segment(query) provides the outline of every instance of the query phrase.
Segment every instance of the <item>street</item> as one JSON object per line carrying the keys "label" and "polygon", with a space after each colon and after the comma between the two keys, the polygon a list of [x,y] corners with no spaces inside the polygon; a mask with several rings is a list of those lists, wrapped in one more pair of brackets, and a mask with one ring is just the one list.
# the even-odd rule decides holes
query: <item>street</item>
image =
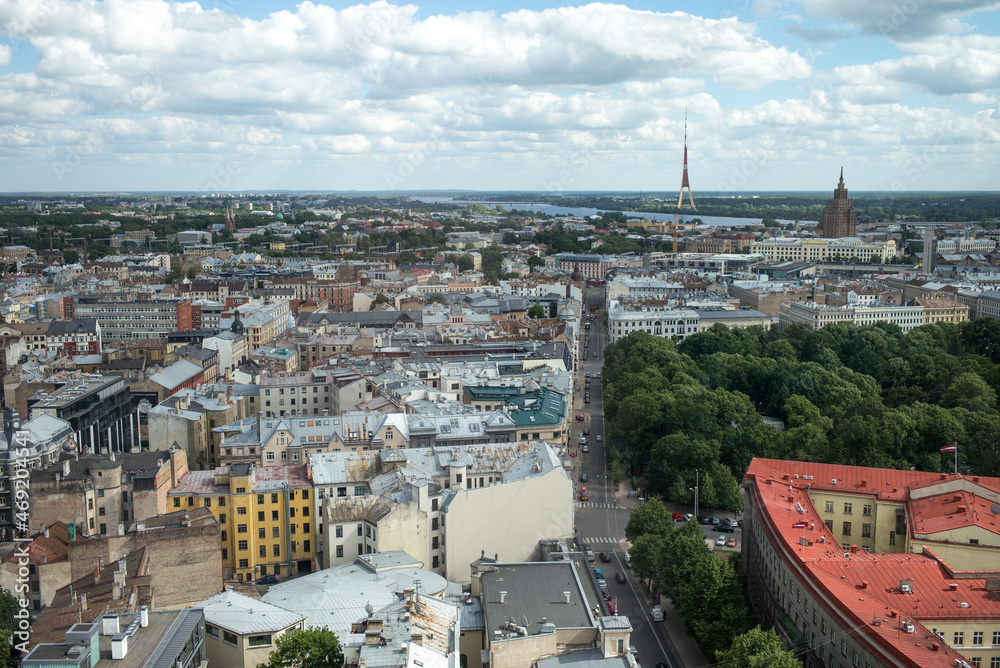
{"label": "street", "polygon": [[[589,544],[598,557],[594,566],[603,569],[608,588],[619,614],[628,616],[633,628],[631,643],[637,648],[640,664],[651,666],[662,662],[674,668],[680,668],[685,665],[679,658],[663,623],[651,623],[649,611],[651,607],[624,561],[625,528],[632,508],[638,505],[638,499],[628,496],[627,481],[623,481],[617,496],[607,476],[604,453],[605,426],[604,422],[602,379],[593,378],[602,368],[605,343],[599,316],[591,321],[586,359],[577,371],[580,388],[573,412],[574,416],[582,412],[587,417],[582,424],[574,420],[571,449],[577,453],[575,473],[577,490],[583,485],[589,491],[589,502],[578,502],[576,519],[578,540],[582,544]],[[590,404],[581,403],[586,372],[591,374]],[[587,296],[585,310],[589,315],[589,305],[596,302],[598,313],[602,307],[603,299],[599,292]],[[587,437],[588,453],[582,453],[578,443],[579,435],[589,427],[590,433]],[[604,563],[599,556],[605,551],[611,553],[611,563]],[[623,584],[617,583],[616,573],[624,573],[628,581]],[[587,473],[589,479],[585,484],[579,481],[580,473]]]}

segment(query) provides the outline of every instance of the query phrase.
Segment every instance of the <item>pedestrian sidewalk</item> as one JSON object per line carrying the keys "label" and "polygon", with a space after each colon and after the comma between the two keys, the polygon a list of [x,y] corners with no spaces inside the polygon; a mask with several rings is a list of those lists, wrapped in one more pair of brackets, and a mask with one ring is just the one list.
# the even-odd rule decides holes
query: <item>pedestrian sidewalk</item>
{"label": "pedestrian sidewalk", "polygon": [[[661,597],[659,605],[664,615],[663,626],[677,654],[685,667],[691,668],[709,665],[714,662],[708,661],[696,642],[684,629],[678,614],[668,597]],[[615,499],[619,508],[633,509],[638,507],[641,503],[635,493],[629,496],[630,480],[622,480],[619,491],[615,493]]]}

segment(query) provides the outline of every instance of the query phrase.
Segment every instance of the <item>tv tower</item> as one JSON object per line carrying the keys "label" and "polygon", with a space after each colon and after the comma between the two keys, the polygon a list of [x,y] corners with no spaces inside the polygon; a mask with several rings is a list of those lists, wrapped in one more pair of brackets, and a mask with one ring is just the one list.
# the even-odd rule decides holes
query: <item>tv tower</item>
{"label": "tv tower", "polygon": [[684,189],[687,188],[691,209],[696,210],[689,182],[688,169],[688,160],[686,139],[687,131],[687,110],[685,107],[684,141],[684,147],[683,170],[682,179],[677,206],[679,209],[682,205]]}

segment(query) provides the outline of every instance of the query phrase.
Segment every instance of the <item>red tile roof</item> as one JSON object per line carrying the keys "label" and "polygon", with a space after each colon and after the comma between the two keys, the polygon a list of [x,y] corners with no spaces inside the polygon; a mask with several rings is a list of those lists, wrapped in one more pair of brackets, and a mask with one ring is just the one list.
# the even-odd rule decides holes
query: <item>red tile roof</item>
{"label": "red tile roof", "polygon": [[[749,488],[756,517],[785,562],[823,605],[876,654],[890,654],[905,665],[933,667],[953,666],[961,656],[922,625],[922,621],[1000,619],[1000,597],[986,590],[986,577],[956,579],[949,567],[928,549],[919,554],[871,554],[857,549],[845,551],[819,515],[809,495],[812,490],[872,495],[881,499],[908,503],[917,526],[935,531],[973,523],[998,533],[998,528],[986,517],[990,501],[968,490],[1000,491],[1000,479],[908,471],[903,471],[761,459],[753,459],[743,483]],[[910,491],[926,493],[930,485],[964,483],[966,490],[909,500]],[[902,593],[899,583],[906,579],[913,579],[913,593]],[[915,624],[913,634],[901,628],[905,619]],[[966,511],[958,511],[964,500]],[[792,526],[804,522],[805,528]]]}
{"label": "red tile roof", "polygon": [[63,522],[55,522],[48,529],[49,534],[47,538],[41,531],[35,535],[30,543],[19,546],[3,557],[2,561],[6,563],[19,560],[20,556],[18,552],[27,549],[29,562],[36,565],[44,563],[48,564],[67,561],[68,557],[68,525]]}

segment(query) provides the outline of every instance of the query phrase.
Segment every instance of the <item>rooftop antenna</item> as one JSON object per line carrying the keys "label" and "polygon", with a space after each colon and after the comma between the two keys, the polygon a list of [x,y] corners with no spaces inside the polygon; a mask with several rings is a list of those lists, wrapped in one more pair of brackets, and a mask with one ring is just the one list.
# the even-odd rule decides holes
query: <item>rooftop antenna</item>
{"label": "rooftop antenna", "polygon": [[682,205],[683,195],[685,187],[687,189],[691,208],[696,211],[696,207],[693,201],[693,197],[689,183],[688,168],[688,157],[686,140],[687,132],[687,108],[685,108],[684,137],[684,145],[683,168],[682,179],[677,206],[679,209]]}

